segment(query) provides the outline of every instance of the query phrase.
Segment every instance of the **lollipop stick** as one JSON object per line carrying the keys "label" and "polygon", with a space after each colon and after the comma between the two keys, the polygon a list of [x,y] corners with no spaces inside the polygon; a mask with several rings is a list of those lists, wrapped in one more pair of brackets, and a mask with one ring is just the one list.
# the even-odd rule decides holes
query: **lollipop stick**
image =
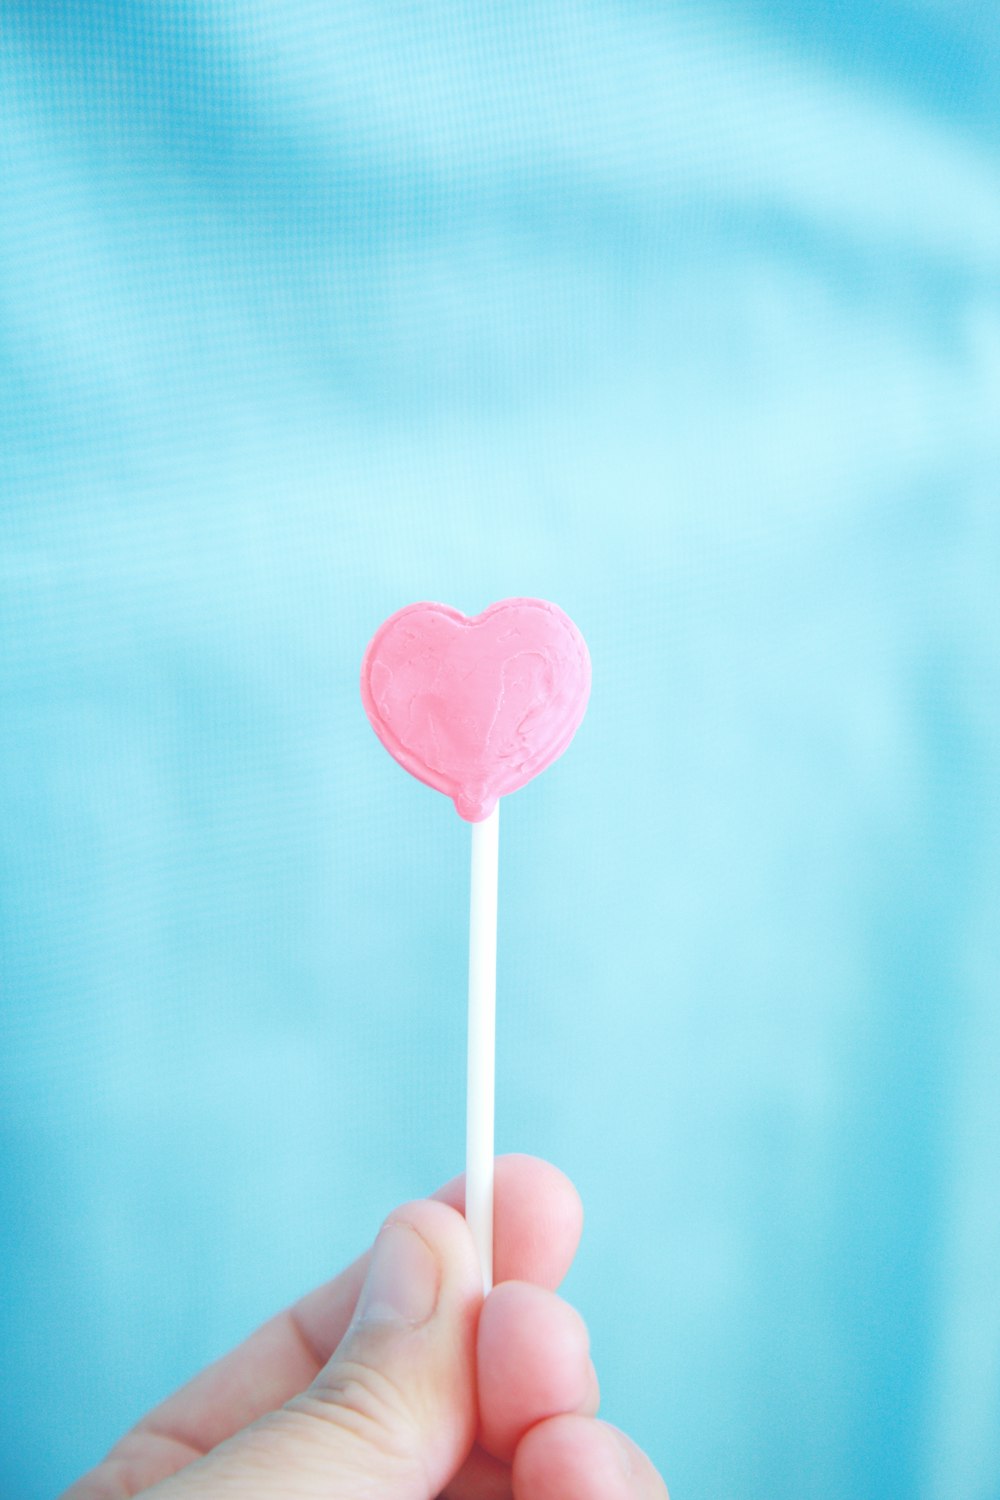
{"label": "lollipop stick", "polygon": [[472,824],[468,1019],[466,1178],[466,1217],[480,1258],[485,1292],[491,1291],[493,1272],[494,1108],[495,1082],[495,1025],[499,801],[486,819]]}

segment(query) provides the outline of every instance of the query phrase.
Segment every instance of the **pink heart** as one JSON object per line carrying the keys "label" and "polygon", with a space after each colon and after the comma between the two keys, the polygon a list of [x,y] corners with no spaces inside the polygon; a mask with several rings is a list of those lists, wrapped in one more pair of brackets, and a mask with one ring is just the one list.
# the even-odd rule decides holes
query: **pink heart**
{"label": "pink heart", "polygon": [[453,798],[458,813],[469,822],[480,822],[491,813],[498,797],[519,789],[566,750],[585,712],[590,689],[590,658],[584,639],[571,620],[557,606],[538,599],[516,598],[499,601],[474,618],[437,603],[416,603],[399,610],[383,623],[370,642],[362,662],[361,691],[365,710],[377,736],[392,756],[417,779]]}

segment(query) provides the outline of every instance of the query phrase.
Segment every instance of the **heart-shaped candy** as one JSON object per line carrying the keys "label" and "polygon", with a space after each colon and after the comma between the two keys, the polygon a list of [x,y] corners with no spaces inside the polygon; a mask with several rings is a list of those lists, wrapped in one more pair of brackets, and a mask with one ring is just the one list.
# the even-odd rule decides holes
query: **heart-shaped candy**
{"label": "heart-shaped candy", "polygon": [[376,631],[365,653],[361,675],[361,696],[371,724],[385,748],[411,775],[452,798],[460,815],[469,822],[483,821],[491,812],[498,797],[518,789],[553,762],[567,748],[585,712],[590,688],[590,658],[584,639],[571,620],[554,604],[535,599],[517,598],[499,601],[474,618],[437,603],[415,603],[396,612]]}

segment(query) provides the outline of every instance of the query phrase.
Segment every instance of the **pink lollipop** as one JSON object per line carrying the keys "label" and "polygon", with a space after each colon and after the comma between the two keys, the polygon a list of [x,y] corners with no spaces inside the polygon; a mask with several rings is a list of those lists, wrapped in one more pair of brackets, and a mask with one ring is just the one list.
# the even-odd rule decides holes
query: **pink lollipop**
{"label": "pink lollipop", "polygon": [[399,610],[378,629],[367,648],[362,668],[361,691],[365,709],[376,734],[392,756],[415,777],[452,798],[461,817],[476,823],[488,817],[499,796],[518,789],[553,762],[568,746],[584,714],[590,690],[590,661],[585,641],[572,622],[555,604],[517,597],[496,603],[472,619],[445,605],[418,603]]}
{"label": "pink lollipop", "polygon": [[471,619],[441,603],[415,603],[388,618],[371,639],[362,662],[361,692],[365,710],[378,738],[397,762],[419,780],[452,798],[459,814],[472,824],[469,987],[466,1215],[482,1260],[485,1290],[492,1285],[492,1238],[498,798],[523,786],[565,751],[584,715],[590,690],[590,660],[585,641],[571,620],[553,604],[538,599],[517,598],[500,601]]}

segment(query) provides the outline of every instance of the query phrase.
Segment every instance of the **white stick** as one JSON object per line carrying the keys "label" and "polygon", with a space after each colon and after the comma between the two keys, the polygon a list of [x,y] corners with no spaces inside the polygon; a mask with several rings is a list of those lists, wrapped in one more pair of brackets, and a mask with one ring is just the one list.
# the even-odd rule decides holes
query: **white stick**
{"label": "white stick", "polygon": [[495,1076],[495,1024],[499,802],[485,820],[472,824],[468,1018],[466,1177],[465,1214],[481,1261],[485,1294],[492,1288],[493,1268],[494,1124]]}

